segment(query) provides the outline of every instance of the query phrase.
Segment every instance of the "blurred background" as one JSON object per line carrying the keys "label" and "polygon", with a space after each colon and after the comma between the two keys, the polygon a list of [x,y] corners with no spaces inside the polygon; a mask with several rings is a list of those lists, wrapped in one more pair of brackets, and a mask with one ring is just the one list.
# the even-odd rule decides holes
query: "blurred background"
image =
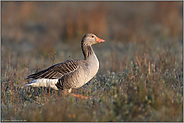
{"label": "blurred background", "polygon": [[[1,4],[1,100],[2,121],[8,120],[45,121],[141,121],[179,121],[183,121],[183,1],[173,2],[102,2],[10,2],[2,1]],[[62,91],[49,91],[45,89],[35,88],[25,88],[25,84],[31,82],[31,80],[24,80],[28,75],[40,70],[47,68],[52,65],[70,59],[83,59],[81,48],[81,38],[88,33],[93,33],[105,40],[105,43],[95,44],[93,48],[100,62],[100,67],[96,76],[89,82],[79,89],[73,89],[71,93],[81,94],[85,96],[93,96],[92,100],[78,100],[71,96],[61,100]]]}
{"label": "blurred background", "polygon": [[[34,58],[36,55],[39,60],[41,56],[48,59],[49,54],[54,54],[63,61],[70,58],[82,59],[80,46],[80,42],[83,36],[88,33],[94,33],[99,37],[106,40],[106,42],[102,44],[98,44],[97,46],[93,46],[101,62],[104,62],[101,66],[105,70],[103,71],[110,70],[118,71],[137,55],[142,55],[147,56],[149,60],[155,62],[154,59],[159,55],[167,55],[165,52],[169,47],[176,59],[182,60],[182,38],[183,30],[182,32],[183,6],[183,2],[120,2],[2,2],[2,47],[1,45],[2,56],[6,56],[6,53],[10,52],[15,54],[15,56]],[[7,58],[2,57],[2,61]]]}

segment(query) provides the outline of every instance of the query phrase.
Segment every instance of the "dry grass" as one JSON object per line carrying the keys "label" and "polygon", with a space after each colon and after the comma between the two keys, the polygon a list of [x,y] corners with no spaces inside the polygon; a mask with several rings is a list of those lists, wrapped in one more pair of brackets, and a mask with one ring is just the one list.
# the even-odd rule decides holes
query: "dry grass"
{"label": "dry grass", "polygon": [[[182,2],[2,2],[2,27],[1,66],[1,117],[2,121],[183,121],[183,66],[182,53],[183,49],[182,34]],[[36,71],[44,69],[54,64],[73,58],[82,59],[79,40],[88,32],[93,32],[107,41],[105,43],[93,46],[100,62],[100,68],[98,74],[88,83],[79,89],[75,89],[71,92],[93,97],[92,99],[86,100],[76,98],[72,96],[63,96],[61,91],[55,91],[49,88],[39,88],[23,87],[30,81],[24,80],[28,75]]]}

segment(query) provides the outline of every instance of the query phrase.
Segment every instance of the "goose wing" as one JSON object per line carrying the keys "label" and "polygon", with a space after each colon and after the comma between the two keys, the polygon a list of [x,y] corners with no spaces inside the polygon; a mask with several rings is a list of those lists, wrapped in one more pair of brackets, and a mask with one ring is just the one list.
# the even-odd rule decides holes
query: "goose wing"
{"label": "goose wing", "polygon": [[60,78],[65,74],[75,71],[77,68],[78,70],[79,64],[79,60],[67,60],[67,61],[54,65],[46,69],[30,75],[25,79],[33,78],[36,79],[46,78],[44,79],[58,79]]}

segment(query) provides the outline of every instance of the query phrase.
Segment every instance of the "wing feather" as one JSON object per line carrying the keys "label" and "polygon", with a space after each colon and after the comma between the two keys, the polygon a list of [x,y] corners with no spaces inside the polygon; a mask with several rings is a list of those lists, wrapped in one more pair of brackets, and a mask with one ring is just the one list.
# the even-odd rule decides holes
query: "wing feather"
{"label": "wing feather", "polygon": [[46,78],[44,79],[58,79],[62,77],[63,75],[71,72],[76,70],[77,69],[79,64],[79,60],[67,60],[67,61],[54,65],[46,69],[30,75],[25,79],[33,78],[36,79]]}

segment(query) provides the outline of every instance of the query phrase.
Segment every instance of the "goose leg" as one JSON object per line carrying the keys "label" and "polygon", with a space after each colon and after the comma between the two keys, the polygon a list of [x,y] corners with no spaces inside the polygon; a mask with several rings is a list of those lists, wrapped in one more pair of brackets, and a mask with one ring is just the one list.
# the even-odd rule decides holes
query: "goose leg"
{"label": "goose leg", "polygon": [[[63,91],[64,96],[65,95],[69,94],[79,98],[85,99],[89,99],[89,97],[86,97],[82,95],[78,95],[70,92],[73,90],[70,88],[71,89],[67,89]],[[90,96],[90,98],[91,98],[91,97]]]}
{"label": "goose leg", "polygon": [[71,93],[72,89],[70,88],[71,89],[67,89],[63,90],[63,94],[65,95]]}
{"label": "goose leg", "polygon": [[[69,93],[76,97],[84,99],[89,99],[89,97],[87,97],[80,95],[75,94],[73,93]],[[90,98],[91,98],[91,97],[90,96]]]}

